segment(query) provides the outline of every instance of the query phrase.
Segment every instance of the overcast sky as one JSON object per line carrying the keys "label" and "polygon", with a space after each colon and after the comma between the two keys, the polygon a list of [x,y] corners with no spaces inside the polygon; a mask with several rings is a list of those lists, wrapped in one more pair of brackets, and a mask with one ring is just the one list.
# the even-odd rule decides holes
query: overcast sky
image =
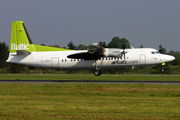
{"label": "overcast sky", "polygon": [[28,0],[2,0],[0,4],[0,42],[4,41],[8,44],[10,43],[11,25],[12,21],[23,20],[34,44],[56,45],[56,44],[62,47],[67,45],[71,40],[75,45],[83,44],[88,45],[92,43],[96,43],[100,41],[104,41],[107,43],[109,43],[113,37],[117,36],[121,38],[125,38],[129,40],[131,46],[135,48],[143,44],[144,47],[148,47],[158,49],[160,44],[167,49],[167,53],[171,50],[180,51],[180,0]]}

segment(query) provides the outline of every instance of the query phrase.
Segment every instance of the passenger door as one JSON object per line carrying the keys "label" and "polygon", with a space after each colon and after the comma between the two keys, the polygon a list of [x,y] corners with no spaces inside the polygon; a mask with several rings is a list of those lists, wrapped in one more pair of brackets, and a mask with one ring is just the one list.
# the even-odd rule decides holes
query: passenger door
{"label": "passenger door", "polygon": [[59,67],[59,58],[58,57],[54,57],[51,59],[51,63],[52,67]]}
{"label": "passenger door", "polygon": [[140,57],[140,64],[146,64],[146,58],[145,54],[141,54]]}

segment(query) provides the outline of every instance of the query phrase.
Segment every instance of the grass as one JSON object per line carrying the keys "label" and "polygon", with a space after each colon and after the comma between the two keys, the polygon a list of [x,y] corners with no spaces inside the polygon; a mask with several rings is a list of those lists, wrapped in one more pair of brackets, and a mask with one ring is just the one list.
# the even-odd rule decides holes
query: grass
{"label": "grass", "polygon": [[170,85],[157,85],[135,84],[70,84],[22,84],[19,83],[15,84],[0,84],[0,120],[7,119],[19,120],[23,119],[30,120],[35,119],[39,120],[46,119],[50,120],[59,119],[137,119],[141,120],[148,119],[158,119],[167,120],[171,119],[173,120],[180,119],[180,86],[178,85],[174,86]]}
{"label": "grass", "polygon": [[124,75],[107,75],[95,76],[91,74],[80,74],[82,75],[76,74],[78,75],[70,74],[0,74],[0,80],[100,80],[107,81],[105,80],[120,81],[180,81],[180,75],[136,75],[128,75],[130,74]]}

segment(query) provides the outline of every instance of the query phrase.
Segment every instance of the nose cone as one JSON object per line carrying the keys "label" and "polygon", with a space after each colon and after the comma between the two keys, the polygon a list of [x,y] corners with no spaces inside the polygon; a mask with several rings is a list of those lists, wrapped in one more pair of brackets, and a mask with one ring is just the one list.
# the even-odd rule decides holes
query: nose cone
{"label": "nose cone", "polygon": [[173,56],[168,55],[165,55],[161,56],[161,57],[164,62],[169,62],[175,60],[175,57]]}
{"label": "nose cone", "polygon": [[176,59],[175,58],[174,56],[170,56],[170,60],[172,61]]}

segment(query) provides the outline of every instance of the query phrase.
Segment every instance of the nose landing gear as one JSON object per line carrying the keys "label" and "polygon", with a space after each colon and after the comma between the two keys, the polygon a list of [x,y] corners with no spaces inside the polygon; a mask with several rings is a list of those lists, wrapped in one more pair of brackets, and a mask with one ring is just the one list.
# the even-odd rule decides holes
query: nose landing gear
{"label": "nose landing gear", "polygon": [[160,73],[163,73],[165,72],[165,67],[163,65],[160,71],[162,72]]}
{"label": "nose landing gear", "polygon": [[162,72],[160,73],[164,73],[165,71],[165,67],[166,63],[162,63],[162,66],[160,71]]}

